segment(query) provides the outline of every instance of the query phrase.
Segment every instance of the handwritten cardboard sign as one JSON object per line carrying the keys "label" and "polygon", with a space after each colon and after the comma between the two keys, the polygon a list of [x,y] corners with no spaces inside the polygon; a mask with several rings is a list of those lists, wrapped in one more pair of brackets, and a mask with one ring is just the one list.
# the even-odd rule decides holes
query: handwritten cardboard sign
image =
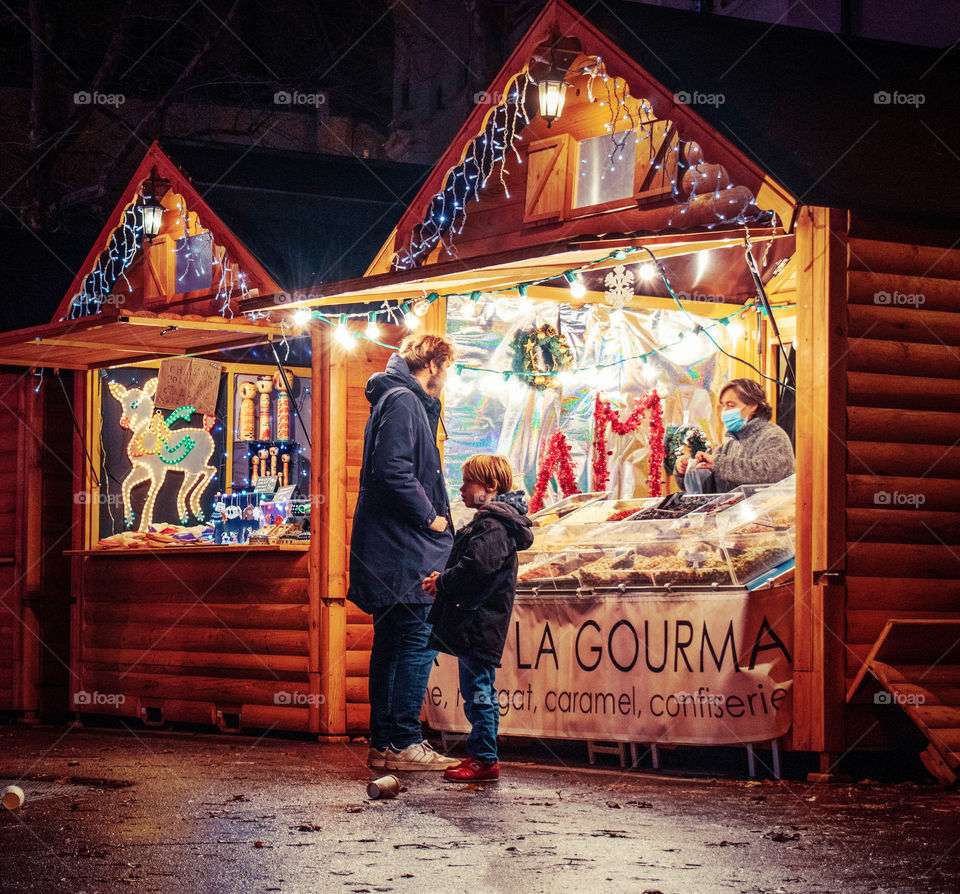
{"label": "handwritten cardboard sign", "polygon": [[280,480],[280,476],[274,475],[259,476],[254,486],[254,492],[263,495],[273,495],[277,489]]}
{"label": "handwritten cardboard sign", "polygon": [[215,415],[222,366],[219,362],[187,357],[164,358],[161,362],[155,404],[156,408],[173,409],[187,405],[195,406],[197,412],[208,415]]}

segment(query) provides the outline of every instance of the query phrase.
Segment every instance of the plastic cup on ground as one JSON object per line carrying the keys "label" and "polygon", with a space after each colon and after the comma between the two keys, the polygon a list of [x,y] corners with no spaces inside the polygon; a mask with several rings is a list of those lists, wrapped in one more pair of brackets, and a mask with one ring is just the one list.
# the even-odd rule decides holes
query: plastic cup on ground
{"label": "plastic cup on ground", "polygon": [[9,785],[4,790],[0,798],[4,807],[10,810],[15,810],[23,805],[25,798],[25,794],[22,788],[16,785]]}
{"label": "plastic cup on ground", "polygon": [[372,799],[388,799],[395,798],[399,792],[400,788],[399,779],[393,775],[386,775],[370,782],[367,786],[367,790],[368,796]]}

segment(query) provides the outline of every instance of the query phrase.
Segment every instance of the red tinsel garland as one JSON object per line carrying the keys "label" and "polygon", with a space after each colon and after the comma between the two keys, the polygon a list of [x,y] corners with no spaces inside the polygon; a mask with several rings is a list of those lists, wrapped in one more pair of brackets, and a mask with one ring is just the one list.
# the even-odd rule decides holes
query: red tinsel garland
{"label": "red tinsel garland", "polygon": [[528,508],[531,514],[542,509],[548,483],[555,470],[564,497],[579,493],[571,457],[571,449],[564,434],[556,430],[549,440],[537,477],[535,488]]}
{"label": "red tinsel garland", "polygon": [[603,401],[598,394],[596,400],[594,418],[593,471],[593,488],[598,491],[605,491],[610,475],[607,462],[607,436],[606,429],[608,422],[613,431],[621,436],[639,428],[649,413],[649,435],[650,451],[648,483],[651,497],[662,497],[662,483],[660,471],[664,460],[664,432],[662,403],[656,390],[651,390],[642,397],[628,418],[621,422],[610,402]]}

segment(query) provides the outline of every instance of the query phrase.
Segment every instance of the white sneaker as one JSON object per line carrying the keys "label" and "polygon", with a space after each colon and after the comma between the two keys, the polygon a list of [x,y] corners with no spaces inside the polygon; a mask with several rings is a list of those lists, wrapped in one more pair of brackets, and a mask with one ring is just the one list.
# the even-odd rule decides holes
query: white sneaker
{"label": "white sneaker", "polygon": [[390,748],[380,751],[372,747],[368,749],[367,758],[367,767],[374,769],[383,769],[385,766],[385,760]]}
{"label": "white sneaker", "polygon": [[436,752],[427,741],[410,745],[398,752],[388,750],[386,756],[385,767],[389,770],[426,771],[442,771],[461,762],[458,759],[447,757]]}

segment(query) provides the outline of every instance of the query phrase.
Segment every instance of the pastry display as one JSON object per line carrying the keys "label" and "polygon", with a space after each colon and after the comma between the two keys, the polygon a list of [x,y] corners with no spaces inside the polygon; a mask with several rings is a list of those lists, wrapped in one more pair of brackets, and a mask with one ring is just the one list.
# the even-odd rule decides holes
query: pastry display
{"label": "pastry display", "polygon": [[782,486],[756,486],[727,494],[677,495],[655,500],[595,500],[563,518],[556,518],[535,530],[534,548],[520,555],[519,582],[537,586],[550,581],[557,589],[652,588],[695,586],[744,586],[792,557],[794,505],[792,482]]}

